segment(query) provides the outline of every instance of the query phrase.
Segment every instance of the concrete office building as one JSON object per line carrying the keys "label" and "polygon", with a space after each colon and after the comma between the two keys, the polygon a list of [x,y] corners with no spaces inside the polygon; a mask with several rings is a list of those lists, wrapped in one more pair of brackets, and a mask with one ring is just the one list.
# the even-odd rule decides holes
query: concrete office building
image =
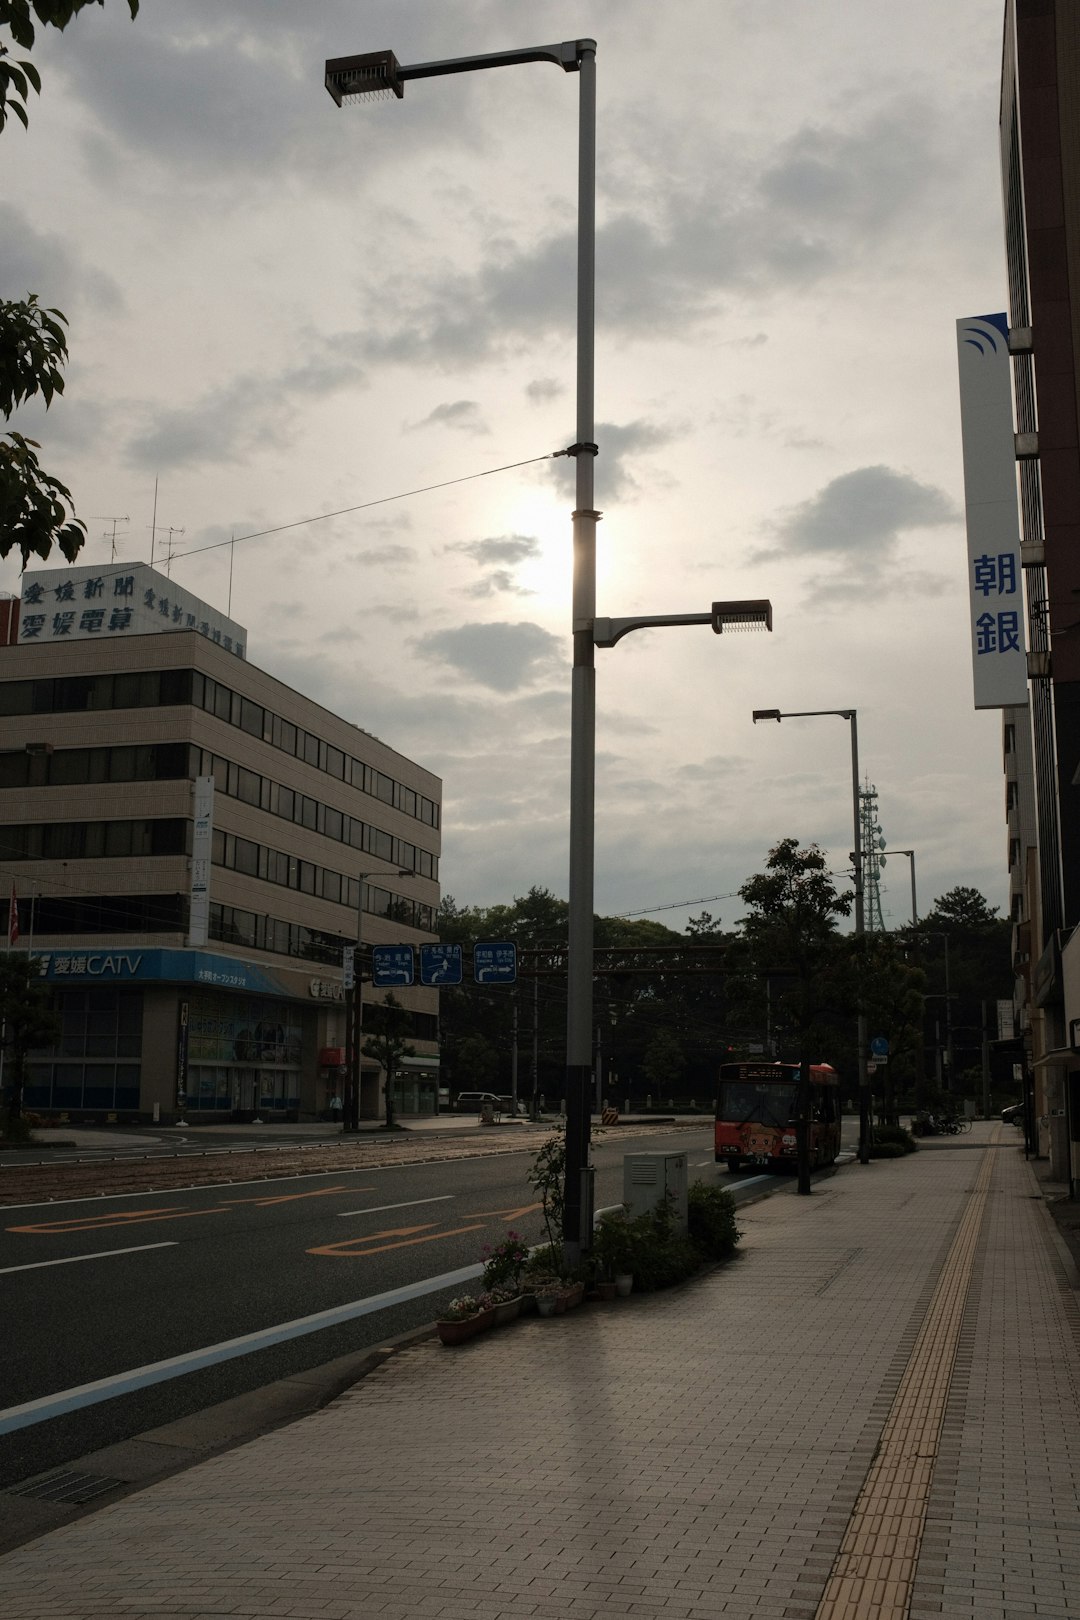
{"label": "concrete office building", "polygon": [[1021,552],[1027,599],[1029,705],[1004,711],[1008,849],[1018,1003],[1026,1050],[1025,1072],[1039,1152],[1050,1155],[1054,1174],[1074,1187],[1080,1172],[1080,796],[1080,7],[1072,0],[1008,0],[1005,6],[1000,128],[1010,332],[1019,470]]}
{"label": "concrete office building", "polygon": [[[44,958],[63,1027],[53,1051],[34,1055],[25,1102],[34,1112],[71,1119],[190,1119],[318,1117],[343,1086],[347,1038],[342,948],[355,940],[361,903],[363,942],[417,945],[434,938],[440,840],[440,781],[387,745],[283,684],[249,661],[246,632],[144,564],[53,569],[24,575],[16,641],[0,647],[0,884],[17,898],[18,946]],[[437,991],[416,986],[395,991],[408,1015],[407,1041],[416,1050],[394,1082],[400,1110],[434,1110],[437,1092]],[[384,1074],[363,1057],[360,1113],[375,1118],[383,1109]],[[385,994],[364,985],[366,1009]]]}

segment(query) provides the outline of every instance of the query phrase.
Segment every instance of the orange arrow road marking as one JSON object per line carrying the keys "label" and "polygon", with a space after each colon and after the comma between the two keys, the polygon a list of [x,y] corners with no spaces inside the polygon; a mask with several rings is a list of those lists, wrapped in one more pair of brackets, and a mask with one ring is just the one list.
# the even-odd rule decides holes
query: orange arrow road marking
{"label": "orange arrow road marking", "polygon": [[495,1211],[475,1212],[469,1212],[467,1218],[502,1218],[508,1220],[513,1220],[534,1212],[542,1208],[541,1202],[535,1202],[523,1207]]}
{"label": "orange arrow road marking", "polygon": [[[438,1240],[483,1229],[480,1225],[472,1225],[446,1231],[430,1232],[424,1227],[402,1229],[398,1232],[390,1231],[328,1245],[315,1247],[307,1250],[308,1254],[335,1257],[365,1257],[412,1245]],[[404,1241],[382,1244],[377,1247],[364,1247],[386,1237],[402,1237]],[[407,1234],[426,1232],[427,1236],[412,1236]]]}
{"label": "orange arrow road marking", "polygon": [[265,1197],[237,1199],[229,1199],[224,1201],[231,1206],[251,1205],[258,1207],[265,1207],[305,1199],[322,1197],[343,1192],[353,1194],[376,1190],[372,1188],[358,1188],[341,1185],[307,1192]]}
{"label": "orange arrow road marking", "polygon": [[110,1227],[128,1227],[143,1223],[225,1213],[225,1207],[211,1207],[195,1210],[157,1209],[120,1211],[89,1218],[85,1217],[7,1227],[8,1232],[27,1234],[57,1234],[102,1229]]}

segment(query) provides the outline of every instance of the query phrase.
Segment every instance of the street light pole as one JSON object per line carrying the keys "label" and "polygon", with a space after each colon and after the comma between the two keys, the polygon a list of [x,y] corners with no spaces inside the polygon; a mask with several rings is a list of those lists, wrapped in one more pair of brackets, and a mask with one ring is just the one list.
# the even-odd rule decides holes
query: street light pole
{"label": "street light pole", "polygon": [[891,850],[887,853],[906,856],[910,859],[911,879],[911,921],[914,926],[918,922],[916,896],[915,855],[914,849],[901,849]]}
{"label": "street light pole", "polygon": [[346,99],[401,97],[409,80],[545,60],[579,75],[576,427],[575,443],[567,449],[576,462],[575,508],[573,513],[572,672],[570,766],[568,968],[564,1236],[568,1256],[575,1260],[591,1236],[588,1211],[593,939],[595,751],[595,676],[593,622],[595,617],[596,525],[600,515],[594,508],[595,423],[594,418],[596,41],[588,38],[548,45],[410,65],[400,65],[390,50],[330,60],[325,65],[325,86],[339,107]]}
{"label": "street light pole", "polygon": [[[363,1025],[363,983],[362,978],[363,912],[364,890],[368,877],[381,875],[402,877],[415,876],[414,869],[378,868],[357,873],[358,887],[356,934],[351,982],[346,989],[346,1020],[347,1046],[346,1057],[349,1080],[348,1108],[343,1123],[343,1132],[359,1133],[361,1077],[361,1048]],[[391,1077],[387,1075],[386,1085],[391,1085]]]}
{"label": "street light pole", "polygon": [[[859,796],[859,771],[857,709],[851,708],[842,710],[808,711],[753,710],[753,721],[826,716],[838,717],[849,721],[851,738],[852,788],[854,847],[851,855],[853,866],[855,929],[856,938],[862,940],[865,931],[864,893]],[[872,1127],[867,1059],[867,1028],[861,995],[857,1012],[857,1062],[860,1117],[859,1160],[861,1164],[869,1164]]]}

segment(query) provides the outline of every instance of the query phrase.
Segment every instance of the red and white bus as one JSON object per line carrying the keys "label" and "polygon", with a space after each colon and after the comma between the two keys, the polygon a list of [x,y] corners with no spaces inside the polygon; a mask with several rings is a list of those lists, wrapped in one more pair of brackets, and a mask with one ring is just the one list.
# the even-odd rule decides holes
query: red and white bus
{"label": "red and white bus", "polygon": [[[715,1118],[715,1158],[734,1172],[747,1164],[776,1169],[796,1167],[799,1065],[789,1063],[743,1062],[720,1065]],[[811,1064],[809,1070],[811,1099],[809,1137],[811,1168],[833,1163],[839,1150],[841,1122],[839,1075],[829,1064]]]}

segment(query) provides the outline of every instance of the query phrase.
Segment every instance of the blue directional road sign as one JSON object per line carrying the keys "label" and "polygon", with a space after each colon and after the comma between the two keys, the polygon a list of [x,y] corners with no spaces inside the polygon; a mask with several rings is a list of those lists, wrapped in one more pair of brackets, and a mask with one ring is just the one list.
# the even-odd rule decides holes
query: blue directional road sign
{"label": "blue directional road sign", "polygon": [[425,944],[420,946],[420,983],[426,986],[445,986],[462,984],[463,964],[462,947],[458,944]]}
{"label": "blue directional road sign", "polygon": [[517,974],[516,945],[512,942],[496,942],[477,942],[473,948],[473,976],[476,983],[493,984],[511,984],[516,982]]}
{"label": "blue directional road sign", "polygon": [[887,1038],[883,1036],[872,1037],[870,1044],[870,1051],[872,1056],[876,1059],[881,1059],[887,1057],[889,1053],[889,1042]]}
{"label": "blue directional road sign", "polygon": [[372,950],[372,983],[377,987],[408,986],[414,984],[414,959],[412,947],[407,945],[373,945]]}

